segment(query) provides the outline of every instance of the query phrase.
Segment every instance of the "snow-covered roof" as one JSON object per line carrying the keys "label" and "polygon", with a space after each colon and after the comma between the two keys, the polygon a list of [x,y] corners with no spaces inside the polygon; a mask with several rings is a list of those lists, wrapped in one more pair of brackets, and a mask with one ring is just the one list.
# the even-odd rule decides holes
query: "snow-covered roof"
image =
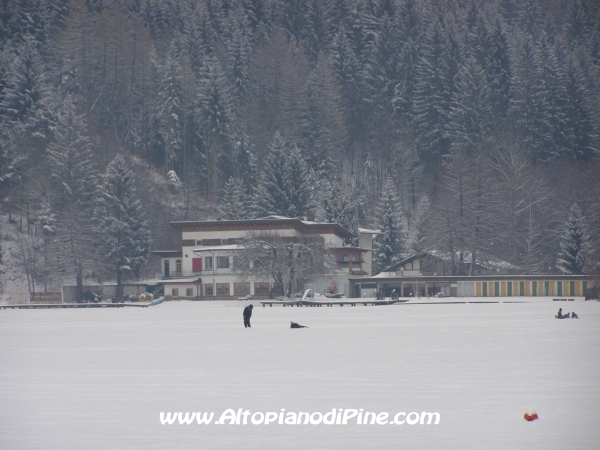
{"label": "snow-covered roof", "polygon": [[329,247],[330,249],[335,250],[359,250],[362,252],[371,252],[374,250],[372,249],[359,247],[351,246],[343,246],[339,247],[333,246],[334,247]]}
{"label": "snow-covered roof", "polygon": [[269,216],[265,218],[237,220],[184,221],[177,221],[171,222],[171,226],[182,232],[199,231],[215,231],[232,230],[241,231],[264,230],[265,228],[272,231],[281,228],[287,229],[291,226],[302,234],[327,234],[332,233],[342,238],[350,237],[355,237],[355,235],[338,223],[330,222],[316,222],[280,216]]}
{"label": "snow-covered roof", "polygon": [[201,278],[199,277],[191,277],[187,278],[177,278],[161,280],[161,283],[166,284],[173,284],[192,283],[196,283]]}
{"label": "snow-covered roof", "polygon": [[183,253],[182,254],[182,250],[154,250],[150,251],[151,254],[158,255],[164,258],[169,257],[181,257]]}
{"label": "snow-covered roof", "polygon": [[242,246],[237,244],[231,244],[229,245],[225,245],[209,247],[201,247],[195,248],[191,251],[194,253],[207,251],[205,252],[212,252],[226,250],[235,250],[241,248],[242,248]]}
{"label": "snow-covered roof", "polygon": [[359,227],[358,230],[359,233],[364,234],[370,234],[368,233],[375,234],[382,234],[380,230],[374,230],[366,228],[363,228]]}
{"label": "snow-covered roof", "polygon": [[278,215],[269,215],[269,216],[258,218],[259,220],[262,219],[267,219],[280,220],[291,219],[290,217]]}
{"label": "snow-covered roof", "polygon": [[369,278],[397,278],[397,275],[393,272],[382,272],[378,274],[371,277]]}

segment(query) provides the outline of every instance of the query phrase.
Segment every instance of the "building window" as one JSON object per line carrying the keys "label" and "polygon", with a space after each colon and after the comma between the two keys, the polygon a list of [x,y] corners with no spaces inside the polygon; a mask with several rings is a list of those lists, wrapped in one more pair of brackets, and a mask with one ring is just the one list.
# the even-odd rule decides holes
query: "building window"
{"label": "building window", "polygon": [[198,246],[202,246],[202,240],[196,240],[196,245]]}
{"label": "building window", "polygon": [[208,284],[204,286],[205,297],[206,296],[213,296],[214,294],[213,284]]}
{"label": "building window", "polygon": [[172,296],[176,297],[179,296],[179,289],[177,288],[172,288]]}
{"label": "building window", "polygon": [[217,295],[220,296],[229,296],[230,294],[230,287],[229,283],[218,283],[217,286]]}
{"label": "building window", "polygon": [[213,258],[212,256],[210,257],[205,257],[204,260],[206,270],[213,270]]}
{"label": "building window", "polygon": [[254,291],[255,295],[260,296],[269,295],[270,289],[270,285],[269,283],[265,283],[257,282],[258,283],[254,283]]}
{"label": "building window", "polygon": [[237,296],[246,296],[250,294],[250,284],[248,283],[234,283],[234,295]]}
{"label": "building window", "polygon": [[235,270],[248,269],[252,268],[251,262],[249,261],[241,262],[240,259],[236,259],[235,257],[231,257],[231,267]]}
{"label": "building window", "polygon": [[193,288],[187,288],[186,291],[186,295],[187,297],[191,297],[194,296],[193,292]]}
{"label": "building window", "polygon": [[227,256],[218,256],[217,259],[217,268],[220,269],[224,269],[229,268],[229,257]]}

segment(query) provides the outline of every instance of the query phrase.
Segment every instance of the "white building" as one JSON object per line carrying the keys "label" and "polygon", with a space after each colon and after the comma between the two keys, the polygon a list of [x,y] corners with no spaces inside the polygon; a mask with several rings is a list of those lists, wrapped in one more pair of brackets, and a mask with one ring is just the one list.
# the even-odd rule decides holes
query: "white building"
{"label": "white building", "polygon": [[373,230],[360,229],[358,238],[360,247],[344,246],[344,238],[355,237],[352,233],[337,223],[324,223],[278,216],[270,216],[260,219],[242,220],[188,221],[171,222],[172,226],[182,233],[182,250],[152,251],[161,258],[161,272],[165,296],[175,298],[218,299],[236,298],[250,295],[260,298],[267,298],[272,295],[279,295],[274,289],[274,279],[256,279],[242,280],[233,267],[232,256],[241,241],[251,232],[257,233],[266,232],[272,233],[284,238],[296,238],[305,235],[321,236],[334,255],[336,264],[336,271],[311,281],[316,291],[323,291],[335,281],[339,290],[349,295],[349,286],[348,279],[371,275]]}

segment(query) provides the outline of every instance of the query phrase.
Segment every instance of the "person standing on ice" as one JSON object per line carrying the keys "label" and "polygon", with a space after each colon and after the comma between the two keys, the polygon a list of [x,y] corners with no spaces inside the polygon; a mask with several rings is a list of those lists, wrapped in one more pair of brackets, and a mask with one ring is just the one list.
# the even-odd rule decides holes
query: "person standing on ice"
{"label": "person standing on ice", "polygon": [[251,304],[244,308],[243,312],[244,326],[247,327],[251,327],[250,320],[252,314],[253,306],[252,304]]}

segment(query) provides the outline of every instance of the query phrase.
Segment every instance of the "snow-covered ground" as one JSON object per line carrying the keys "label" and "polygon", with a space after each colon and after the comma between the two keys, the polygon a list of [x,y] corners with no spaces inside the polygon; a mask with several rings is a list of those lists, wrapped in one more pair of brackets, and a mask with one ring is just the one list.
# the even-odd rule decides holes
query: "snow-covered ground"
{"label": "snow-covered ground", "polygon": [[[251,329],[243,329],[241,313],[246,302],[169,302],[153,308],[17,310],[0,310],[0,449],[9,449],[353,449],[592,449],[600,443],[600,304],[596,302],[549,302],[482,304],[367,306],[316,308],[255,307]],[[275,425],[160,425],[159,412],[215,412],[216,418],[228,408],[264,412],[330,412],[334,407],[379,412],[440,412],[440,425]],[[576,310],[580,320],[554,320],[559,304],[566,311]],[[522,415],[537,412],[540,420],[527,423]],[[289,329],[292,320],[310,328]]]}

